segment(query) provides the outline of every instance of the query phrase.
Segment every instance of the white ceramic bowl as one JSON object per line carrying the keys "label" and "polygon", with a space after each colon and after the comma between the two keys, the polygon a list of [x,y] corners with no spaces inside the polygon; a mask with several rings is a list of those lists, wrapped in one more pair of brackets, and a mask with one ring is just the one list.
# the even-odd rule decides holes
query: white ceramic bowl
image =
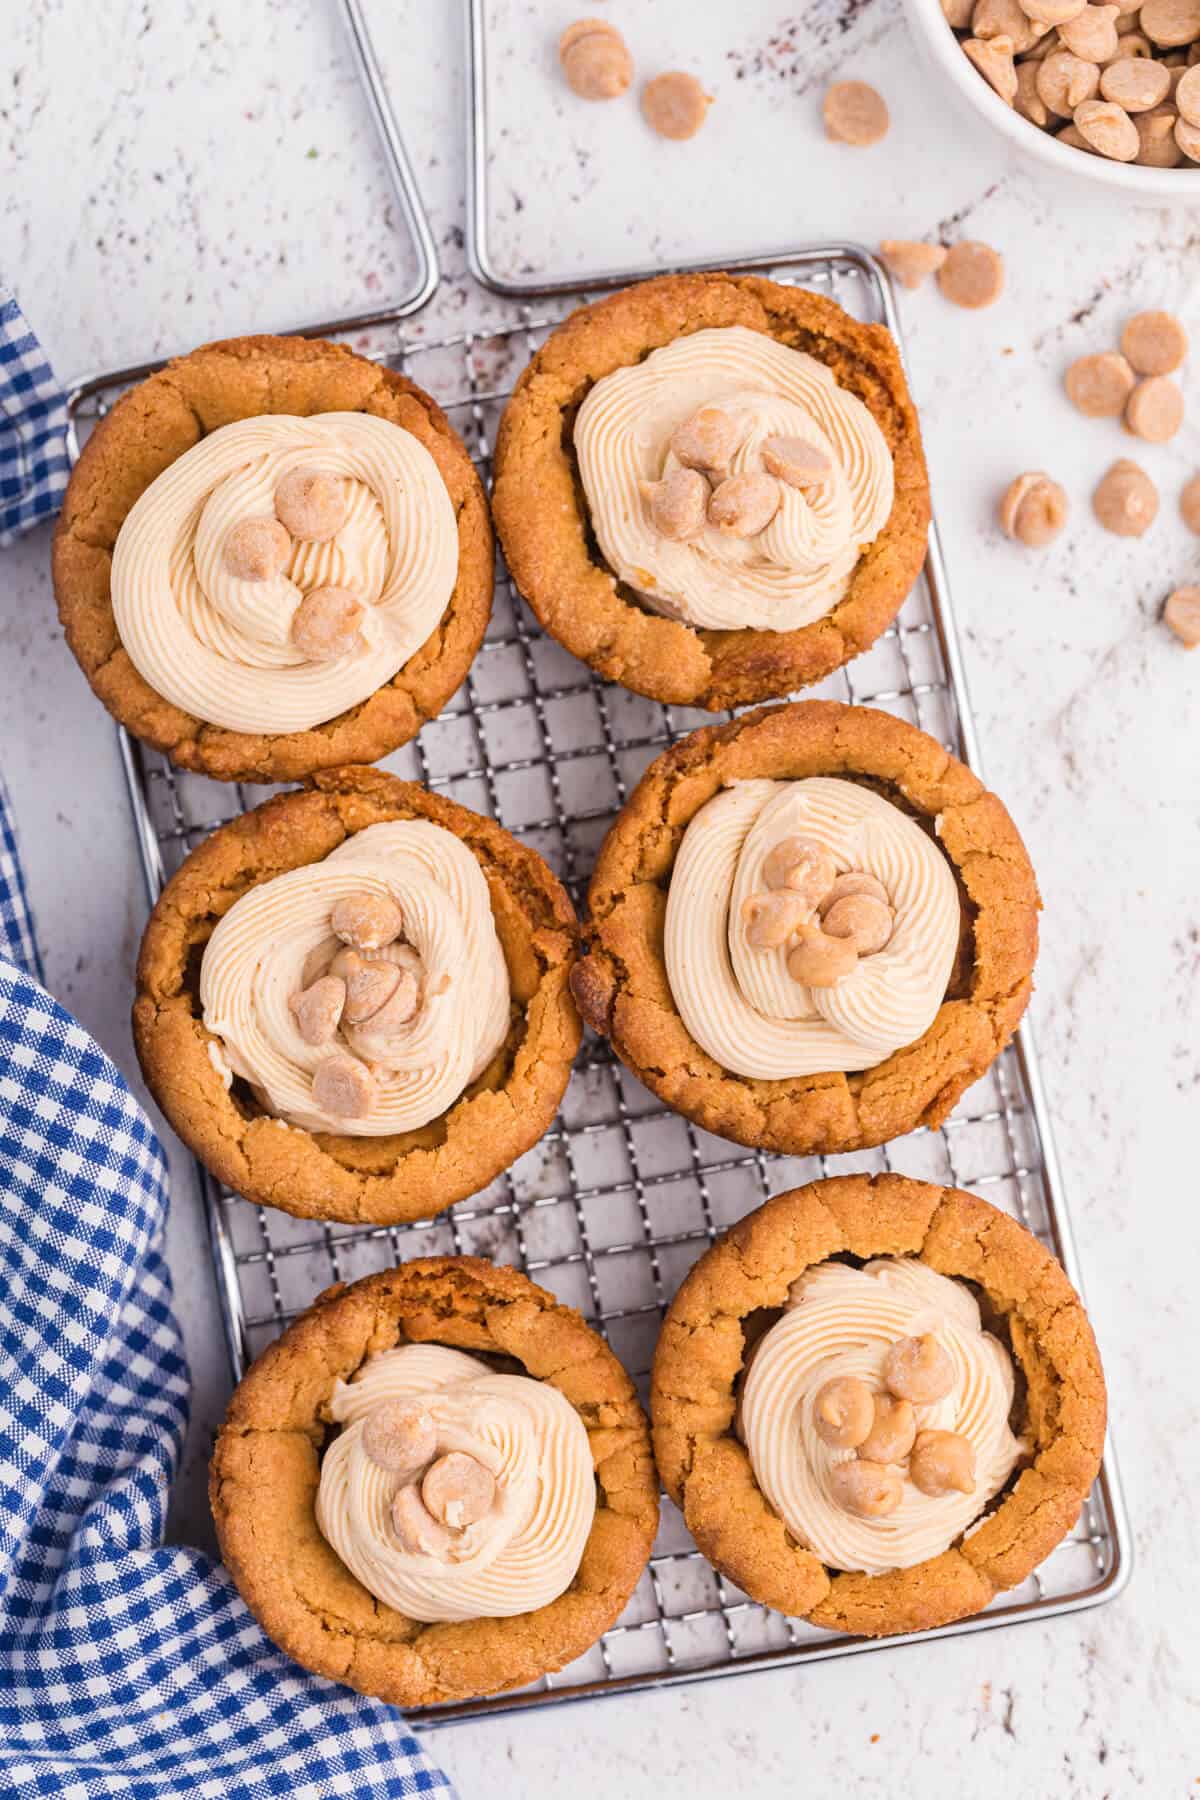
{"label": "white ceramic bowl", "polygon": [[1122,163],[1060,144],[1053,135],[1033,125],[1000,99],[968,59],[942,13],[939,0],[904,0],[912,31],[933,64],[937,78],[947,83],[956,97],[1027,160],[1038,166],[1043,175],[1048,169],[1096,187],[1119,191],[1127,201],[1161,205],[1165,201],[1200,206],[1200,166],[1160,169]]}

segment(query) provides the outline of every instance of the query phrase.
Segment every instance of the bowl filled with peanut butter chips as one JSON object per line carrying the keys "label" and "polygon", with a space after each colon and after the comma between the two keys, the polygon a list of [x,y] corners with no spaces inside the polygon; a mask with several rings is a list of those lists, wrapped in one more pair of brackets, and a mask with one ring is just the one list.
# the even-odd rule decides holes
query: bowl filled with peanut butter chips
{"label": "bowl filled with peanut butter chips", "polygon": [[954,94],[1024,156],[1040,166],[1123,194],[1130,200],[1200,202],[1200,0],[973,0],[904,0],[915,35]]}

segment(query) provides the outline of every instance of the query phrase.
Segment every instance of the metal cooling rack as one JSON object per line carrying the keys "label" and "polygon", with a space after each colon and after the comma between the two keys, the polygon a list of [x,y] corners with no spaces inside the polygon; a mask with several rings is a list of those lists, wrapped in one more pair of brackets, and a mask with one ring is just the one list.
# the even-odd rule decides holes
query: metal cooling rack
{"label": "metal cooling rack", "polygon": [[[434,1219],[398,1228],[321,1225],[251,1205],[216,1184],[199,1166],[233,1370],[241,1371],[321,1289],[420,1254],[471,1253],[514,1264],[584,1313],[605,1335],[644,1393],[661,1314],[690,1264],[726,1228],[773,1194],[824,1175],[890,1169],[979,1192],[1017,1218],[1060,1257],[1078,1287],[1079,1273],[1032,1042],[1027,1027],[944,1125],[856,1155],[801,1159],[755,1153],[701,1131],[663,1106],[589,1033],[554,1128],[487,1190]],[[541,632],[500,565],[492,625],[463,688],[440,717],[383,766],[491,816],[542,853],[581,905],[599,841],[648,761],[712,715],[652,702],[602,682]],[[696,1552],[678,1511],[667,1500],[652,1560],[620,1621],[585,1657],[526,1691],[418,1714],[428,1724],[558,1701],[868,1651],[886,1646],[831,1634],[757,1606]],[[487,481],[497,421],[514,379],[551,328],[587,293],[553,284],[538,306],[512,307],[507,322],[426,342],[407,336],[400,320],[416,311],[411,296],[383,313],[311,330],[353,337],[354,349],[411,374],[441,402]],[[810,694],[880,707],[921,727],[979,768],[936,529],[925,573],[894,624],[872,648]],[[1027,1582],[977,1617],[924,1636],[945,1636],[1078,1610],[1116,1596],[1131,1572],[1128,1528],[1111,1451],[1074,1532]],[[121,732],[121,748],[150,900],[199,840],[273,791],[186,775]],[[873,258],[852,246],[821,246],[727,264],[827,292],[858,317],[898,326],[886,278]],[[492,270],[486,247],[485,159],[475,130],[468,240],[471,264],[495,293],[511,287]],[[70,444],[76,455],[80,433],[141,370],[95,377],[69,394]],[[391,118],[355,0],[346,5],[374,104]],[[398,190],[433,252],[410,169],[384,134]],[[470,0],[471,87],[478,100],[485,81],[482,11]],[[613,273],[592,288],[631,278]]]}

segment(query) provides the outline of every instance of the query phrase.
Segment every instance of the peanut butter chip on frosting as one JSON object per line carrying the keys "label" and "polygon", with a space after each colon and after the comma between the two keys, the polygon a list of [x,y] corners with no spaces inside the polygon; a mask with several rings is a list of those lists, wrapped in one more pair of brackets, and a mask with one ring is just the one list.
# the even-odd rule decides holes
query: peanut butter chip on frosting
{"label": "peanut butter chip on frosting", "polygon": [[725,473],[736,449],[738,440],[737,425],[730,415],[719,407],[710,406],[699,409],[676,428],[670,437],[670,450],[684,467],[717,476]]}
{"label": "peanut butter chip on frosting", "polygon": [[860,1457],[865,1460],[884,1463],[900,1463],[910,1454],[916,1434],[915,1410],[911,1402],[882,1393],[873,1396],[873,1418],[869,1433],[858,1447]]}
{"label": "peanut butter chip on frosting", "polygon": [[822,928],[828,936],[850,939],[859,956],[869,956],[883,949],[892,937],[893,915],[890,905],[866,893],[846,896],[836,901],[822,916]]}
{"label": "peanut butter chip on frosting", "polygon": [[1125,357],[1117,352],[1102,352],[1078,358],[1066,371],[1065,384],[1068,397],[1077,410],[1089,417],[1120,417],[1136,379],[1133,370]]}
{"label": "peanut butter chip on frosting", "polygon": [[338,953],[331,965],[331,972],[344,982],[346,993],[343,1017],[348,1025],[357,1025],[372,1018],[390,1000],[401,980],[401,970],[390,961],[368,960],[351,948]]}
{"label": "peanut butter chip on frosting", "polygon": [[743,904],[743,914],[746,925],[746,940],[754,949],[773,949],[782,945],[810,919],[811,908],[800,894],[783,890],[778,892],[750,895]]}
{"label": "peanut butter chip on frosting", "polygon": [[907,1337],[896,1340],[890,1348],[885,1359],[883,1372],[885,1384],[892,1395],[919,1405],[930,1405],[949,1393],[954,1383],[954,1370],[950,1358],[931,1332],[917,1337]]}
{"label": "peanut butter chip on frosting", "polygon": [[307,657],[317,662],[333,661],[352,652],[360,643],[360,629],[364,616],[364,608],[351,591],[335,586],[323,586],[312,590],[301,600],[293,617],[290,634],[293,644]]}
{"label": "peanut butter chip on frosting", "polygon": [[312,1090],[314,1104],[323,1111],[340,1118],[357,1119],[365,1117],[370,1110],[375,1090],[373,1077],[365,1065],[350,1055],[335,1054],[321,1061],[313,1077]]}
{"label": "peanut butter chip on frosting", "polygon": [[954,1492],[973,1493],[975,1485],[975,1453],[970,1441],[960,1433],[946,1430],[926,1429],[917,1434],[909,1459],[909,1477],[918,1490],[929,1497],[939,1498]]}
{"label": "peanut butter chip on frosting", "polygon": [[692,138],[702,127],[712,100],[696,77],[685,71],[668,71],[656,77],[646,84],[641,97],[642,112],[647,122],[656,133],[671,140],[682,141]]}
{"label": "peanut butter chip on frosting", "polygon": [[929,275],[936,272],[946,260],[947,251],[943,245],[903,240],[883,240],[879,247],[879,256],[891,275],[910,291],[914,291],[922,285]]}
{"label": "peanut butter chip on frosting", "polygon": [[605,100],[618,97],[628,89],[633,77],[633,60],[621,34],[605,20],[587,18],[566,27],[559,40],[559,59],[566,81],[575,94],[587,100]]}
{"label": "peanut butter chip on frosting", "polygon": [[763,860],[762,875],[769,889],[786,889],[802,897],[810,908],[815,908],[832,889],[836,876],[836,864],[827,849],[816,839],[799,835],[792,835],[780,839],[771,849]]}
{"label": "peanut butter chip on frosting", "polygon": [[883,1464],[856,1459],[840,1463],[831,1470],[829,1476],[829,1491],[834,1502],[855,1516],[863,1519],[887,1517],[897,1510],[903,1497],[903,1482],[900,1470]]}
{"label": "peanut butter chip on frosting", "polygon": [[292,541],[285,527],[274,517],[243,519],[230,529],[224,541],[223,558],[226,570],[237,579],[257,582],[269,580],[286,566],[292,552]]}
{"label": "peanut butter chip on frosting", "polygon": [[496,1492],[496,1480],[490,1471],[474,1457],[464,1452],[449,1452],[432,1463],[421,1484],[421,1497],[431,1516],[452,1530],[460,1531],[482,1519],[492,1506]]}
{"label": "peanut butter chip on frosting", "polygon": [[1163,610],[1163,619],[1167,626],[1188,650],[1200,643],[1200,587],[1188,586],[1177,589],[1169,597]]}
{"label": "peanut butter chip on frosting", "polygon": [[362,1438],[363,1450],[373,1464],[405,1481],[412,1479],[433,1460],[437,1446],[436,1430],[429,1410],[419,1403],[400,1400],[383,1400],[365,1417]]}
{"label": "peanut butter chip on frosting", "polygon": [[444,1563],[454,1542],[453,1534],[430,1514],[416,1485],[399,1486],[392,1497],[390,1511],[392,1529],[402,1550],[411,1555],[421,1555]]}
{"label": "peanut butter chip on frosting", "polygon": [[708,505],[708,520],[721,532],[738,539],[757,536],[767,529],[779,508],[780,498],[778,483],[770,475],[748,472],[727,477],[713,490]]}
{"label": "peanut butter chip on frosting", "polygon": [[787,956],[787,969],[793,980],[809,987],[822,989],[834,987],[854,971],[858,961],[858,954],[852,938],[832,936],[817,928],[809,926],[800,931],[797,942]]}
{"label": "peanut butter chip on frosting", "polygon": [[400,909],[390,896],[367,890],[341,898],[333,907],[330,918],[332,932],[343,942],[362,952],[379,950],[395,941],[403,930],[403,917]]}
{"label": "peanut butter chip on frosting", "polygon": [[324,976],[290,999],[289,1003],[300,1036],[306,1044],[317,1047],[329,1042],[335,1036],[342,1017],[346,996],[346,984],[342,979],[332,976]]}
{"label": "peanut butter chip on frosting", "polygon": [[1132,368],[1142,375],[1159,376],[1171,374],[1181,365],[1187,355],[1188,341],[1184,328],[1174,316],[1164,311],[1148,311],[1136,315],[1127,322],[1122,332],[1121,349]]}
{"label": "peanut butter chip on frosting", "polygon": [[1029,547],[1040,548],[1051,542],[1062,529],[1067,517],[1068,503],[1064,488],[1042,472],[1027,472],[1015,478],[1002,497],[998,509],[998,516],[1002,528],[1009,537]]}
{"label": "peanut butter chip on frosting", "polygon": [[709,485],[702,474],[694,468],[685,467],[670,471],[659,482],[640,482],[640,490],[648,505],[652,523],[661,536],[673,541],[685,541],[696,536],[704,527],[710,493]]}
{"label": "peanut butter chip on frosting", "polygon": [[854,1377],[840,1377],[827,1382],[816,1394],[813,1404],[813,1425],[822,1442],[836,1448],[855,1448],[862,1444],[873,1426],[875,1415],[875,1405],[871,1390],[865,1381]]}
{"label": "peanut butter chip on frosting", "polygon": [[1115,535],[1141,537],[1153,522],[1158,512],[1159,498],[1154,484],[1144,470],[1128,459],[1121,459],[1112,465],[1096,487],[1093,496],[1093,510],[1100,524]]}
{"label": "peanut butter chip on frosting", "polygon": [[992,304],[1001,295],[1004,279],[1004,265],[1000,254],[986,244],[978,241],[965,241],[952,247],[937,274],[937,280],[944,297],[957,305],[970,309],[979,309]]}
{"label": "peanut butter chip on frosting", "polygon": [[827,90],[823,104],[823,116],[826,135],[832,140],[856,147],[868,147],[880,141],[889,131],[890,117],[886,103],[877,90],[865,82],[851,80],[835,83]]}
{"label": "peanut butter chip on frosting", "polygon": [[346,521],[348,506],[344,485],[336,476],[311,467],[301,467],[290,471],[282,477],[275,491],[275,507],[277,518],[293,537],[306,542],[324,542],[334,537]]}
{"label": "peanut butter chip on frosting", "polygon": [[821,484],[827,480],[833,468],[832,458],[827,451],[803,438],[774,435],[763,439],[762,456],[766,471],[792,487],[803,490]]}

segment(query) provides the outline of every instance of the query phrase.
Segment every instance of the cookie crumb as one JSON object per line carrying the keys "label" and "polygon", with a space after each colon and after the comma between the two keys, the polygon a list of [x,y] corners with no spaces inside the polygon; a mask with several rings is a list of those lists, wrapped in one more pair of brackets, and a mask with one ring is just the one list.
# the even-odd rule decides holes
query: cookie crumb
{"label": "cookie crumb", "polygon": [[668,71],[652,79],[643,90],[641,104],[644,117],[653,130],[661,136],[678,141],[690,139],[698,132],[705,121],[713,96],[707,94],[695,76],[683,71]]}
{"label": "cookie crumb", "polygon": [[978,309],[991,305],[1000,295],[1004,282],[1004,265],[1001,255],[985,243],[978,241],[964,241],[952,247],[935,275],[943,296],[954,304],[969,309]]}
{"label": "cookie crumb", "polygon": [[826,135],[829,139],[855,147],[868,147],[882,140],[890,129],[890,116],[886,102],[876,89],[864,82],[852,80],[834,83],[826,92],[823,104],[823,116]]}

